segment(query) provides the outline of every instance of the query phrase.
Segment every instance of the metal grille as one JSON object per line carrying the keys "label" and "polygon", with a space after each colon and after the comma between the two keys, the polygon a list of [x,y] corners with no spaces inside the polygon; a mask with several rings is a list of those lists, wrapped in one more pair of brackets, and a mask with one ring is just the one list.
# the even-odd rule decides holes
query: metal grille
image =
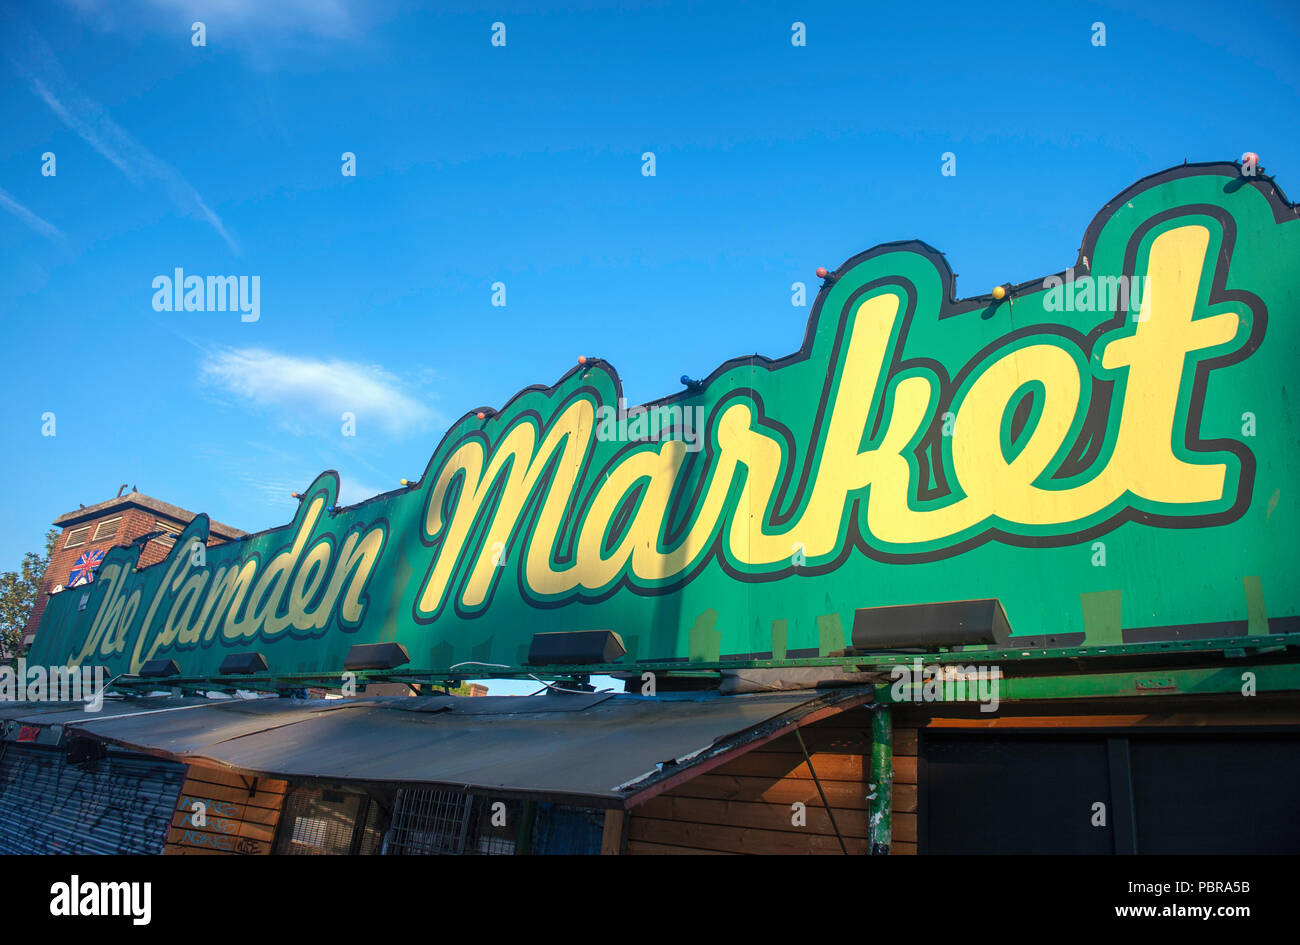
{"label": "metal grille", "polygon": [[183,765],[154,759],[110,753],[108,757],[77,765],[68,765],[61,750],[9,744],[0,748],[0,854],[103,853],[159,854],[163,849],[186,771]]}
{"label": "metal grille", "polygon": [[451,790],[418,788],[399,790],[383,852],[400,855],[488,855],[524,852],[552,854],[599,853],[604,818],[603,811],[546,803],[532,804]]}
{"label": "metal grille", "polygon": [[329,830],[329,822],[323,819],[299,816],[294,819],[291,843],[320,848],[325,846]]}
{"label": "metal grille", "polygon": [[301,786],[294,789],[285,799],[275,845],[275,853],[293,855],[367,854],[377,852],[382,832],[379,825],[380,810],[366,795],[345,791]]}
{"label": "metal grille", "polygon": [[403,789],[398,792],[390,828],[384,846],[385,854],[455,855],[460,854],[490,855],[516,853],[517,839],[523,815],[523,806],[519,801],[495,799],[463,792],[437,789]]}
{"label": "metal grille", "polygon": [[121,516],[103,520],[95,528],[93,539],[92,540],[96,542],[113,538],[117,535],[118,528],[122,520]]}
{"label": "metal grille", "polygon": [[385,854],[459,854],[465,851],[472,797],[465,793],[437,790],[402,789],[398,793],[388,836],[385,843]]}
{"label": "metal grille", "polygon": [[470,827],[473,847],[465,852],[481,855],[511,855],[519,852],[518,845],[520,827],[524,817],[524,806],[521,801],[473,796]]}
{"label": "metal grille", "polygon": [[381,851],[384,835],[384,827],[379,807],[376,803],[369,804],[363,829],[359,838],[356,853],[360,855],[378,855]]}

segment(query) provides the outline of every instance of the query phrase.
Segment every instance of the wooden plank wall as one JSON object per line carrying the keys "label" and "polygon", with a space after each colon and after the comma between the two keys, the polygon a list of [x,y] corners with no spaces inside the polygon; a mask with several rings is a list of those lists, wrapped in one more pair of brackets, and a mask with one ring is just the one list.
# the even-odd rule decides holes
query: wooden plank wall
{"label": "wooden plank wall", "polygon": [[627,817],[626,812],[622,810],[610,809],[605,811],[604,826],[602,834],[601,855],[619,855],[624,851]]}
{"label": "wooden plank wall", "polygon": [[914,724],[900,724],[898,713],[894,710],[893,746],[894,770],[891,854],[913,855],[917,854],[918,766],[918,753],[919,731]]}
{"label": "wooden plank wall", "polygon": [[[777,739],[630,810],[625,850],[630,854],[814,854],[841,854],[840,844],[794,734]],[[841,835],[851,856],[867,853],[868,789],[871,720],[869,710],[860,707],[804,729],[803,736]],[[908,729],[896,734],[894,839],[896,853],[916,852],[916,730]],[[794,825],[792,804],[805,804],[806,826]]]}
{"label": "wooden plank wall", "polygon": [[[257,855],[270,853],[287,786],[286,780],[257,779],[251,794],[249,788],[253,780],[225,770],[191,765],[174,814],[165,850],[165,854],[204,855]],[[194,801],[202,801],[206,806],[206,825],[200,826],[194,822]]]}

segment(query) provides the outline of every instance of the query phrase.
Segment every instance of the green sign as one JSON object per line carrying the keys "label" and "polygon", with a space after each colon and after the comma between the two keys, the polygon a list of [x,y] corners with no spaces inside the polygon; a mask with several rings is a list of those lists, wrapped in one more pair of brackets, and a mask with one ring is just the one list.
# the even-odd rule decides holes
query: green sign
{"label": "green sign", "polygon": [[[1058,646],[1269,634],[1299,630],[1298,430],[1294,405],[1300,328],[1300,222],[1268,178],[1245,177],[1235,164],[1179,167],[1139,182],[1108,203],[1089,227],[1076,265],[1058,275],[957,302],[945,259],[921,242],[887,244],[855,257],[826,277],[799,351],[782,359],[733,359],[687,390],[643,407],[625,408],[613,367],[588,359],[548,388],[527,388],[499,410],[470,412],[448,431],[418,484],[337,510],[338,476],[327,471],[309,487],[290,525],[203,551],[207,518],[195,519],[163,563],[136,571],[137,548],[111,550],[89,591],[67,590],[49,600],[31,661],[103,664],[125,673],[154,658],[174,658],[186,675],[214,674],[225,655],[258,650],[278,673],[337,672],[352,644],[398,641],[412,654],[410,668],[441,672],[466,661],[519,667],[535,632],[612,628],[624,637],[632,661],[812,658],[844,649],[858,608],[995,597],[1002,601],[1016,645]],[[743,313],[722,311],[710,315],[744,325]]]}

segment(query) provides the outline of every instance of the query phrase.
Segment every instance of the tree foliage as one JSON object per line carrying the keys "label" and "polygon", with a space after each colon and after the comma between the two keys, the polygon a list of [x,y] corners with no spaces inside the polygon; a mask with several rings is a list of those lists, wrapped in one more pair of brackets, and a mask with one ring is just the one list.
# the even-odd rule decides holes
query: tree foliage
{"label": "tree foliage", "polygon": [[3,572],[0,576],[0,657],[18,655],[26,624],[38,600],[43,579],[59,535],[58,530],[50,529],[45,536],[45,548],[43,554],[29,552],[24,555],[18,570]]}

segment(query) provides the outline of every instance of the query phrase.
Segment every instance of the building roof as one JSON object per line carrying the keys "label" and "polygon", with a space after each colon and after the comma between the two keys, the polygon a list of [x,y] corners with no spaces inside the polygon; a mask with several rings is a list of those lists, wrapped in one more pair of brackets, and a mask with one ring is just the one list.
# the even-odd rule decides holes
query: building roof
{"label": "building roof", "polygon": [[[114,511],[131,507],[143,509],[188,524],[197,514],[135,491],[58,516],[53,522],[54,526],[69,527],[84,521],[95,519]],[[246,532],[209,518],[209,534],[229,539],[246,536]]]}
{"label": "building roof", "polygon": [[388,697],[333,700],[264,699],[223,701],[150,699],[106,702],[99,713],[87,713],[82,706],[26,705],[0,715],[42,727],[53,738],[55,728],[184,763],[206,763],[252,775],[324,780],[431,784],[584,802],[593,806],[629,807],[800,726],[870,701],[872,686],[743,695],[702,692],[663,694],[654,698],[612,693],[553,694],[529,697]]}

